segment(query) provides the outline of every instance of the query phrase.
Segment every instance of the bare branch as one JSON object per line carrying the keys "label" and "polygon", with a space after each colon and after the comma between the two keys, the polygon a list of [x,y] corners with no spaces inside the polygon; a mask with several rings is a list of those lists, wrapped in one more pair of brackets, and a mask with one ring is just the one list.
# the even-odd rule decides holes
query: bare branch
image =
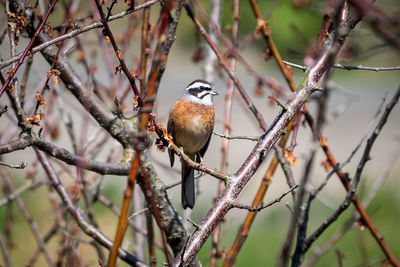
{"label": "bare branch", "polygon": [[213,134],[226,139],[238,139],[254,141],[259,141],[260,139],[260,137],[246,136],[234,136],[222,134],[218,133],[214,131]]}
{"label": "bare branch", "polygon": [[[339,39],[330,37],[327,42],[325,52],[321,55],[313,66],[302,80],[296,93],[293,98],[286,106],[286,110],[279,115],[269,129],[262,137],[239,170],[235,173],[223,192],[214,205],[208,212],[206,216],[201,223],[201,227],[190,239],[184,253],[176,257],[173,264],[186,266],[191,262],[210,234],[223,218],[229,210],[229,201],[235,200],[243,188],[248,182],[263,160],[266,154],[279,139],[294,116],[315,89],[318,81],[327,69],[326,65],[332,57],[336,56],[345,38],[352,28],[344,28],[340,33]],[[194,15],[192,10],[187,8],[190,17],[194,20]],[[334,43],[333,40],[341,40]]]}
{"label": "bare branch", "polygon": [[23,169],[28,165],[24,162],[21,162],[17,165],[8,164],[3,162],[0,162],[0,165],[15,169]]}
{"label": "bare branch", "polygon": [[286,192],[282,194],[282,195],[269,203],[264,205],[264,204],[255,207],[253,206],[243,204],[236,201],[231,205],[235,208],[241,209],[245,209],[251,212],[258,212],[275,204],[281,201],[285,196],[293,191],[298,188],[298,185],[296,185]]}
{"label": "bare branch", "polygon": [[39,34],[46,23],[47,20],[49,16],[53,10],[55,5],[57,2],[57,0],[53,0],[45,14],[41,23],[37,29],[36,30],[34,35],[22,54],[15,67],[11,68],[9,71],[9,75],[5,82],[0,90],[0,97],[1,97],[3,93],[8,87],[12,79],[21,65],[24,59],[32,48],[35,42],[36,38]]}
{"label": "bare branch", "polygon": [[[73,201],[70,197],[66,189],[54,170],[51,164],[46,155],[42,152],[35,150],[36,153],[52,185],[58,194],[71,215],[83,231],[88,235],[92,237],[103,246],[109,249],[112,247],[112,241],[102,234],[99,230],[89,223],[83,215],[80,209],[75,205]],[[120,248],[119,251],[119,257],[126,262],[135,266],[147,266],[133,256],[128,253],[124,250]]]}
{"label": "bare branch", "polygon": [[[337,64],[333,64],[333,68],[348,70],[362,70],[379,72],[382,71],[395,71],[400,70],[400,66],[386,67],[376,67],[357,65],[359,66],[354,66],[344,65],[336,63]],[[290,62],[286,61],[281,61],[285,64],[302,70],[305,71],[307,70],[307,67]]]}
{"label": "bare branch", "polygon": [[22,213],[27,221],[30,228],[35,238],[39,248],[46,260],[49,266],[54,267],[56,266],[50,254],[40,233],[38,226],[34,220],[32,216],[26,208],[24,203],[20,196],[16,192],[16,190],[10,178],[6,172],[4,170],[0,169],[4,181],[7,186],[11,192],[11,194],[14,194],[18,205]]}
{"label": "bare branch", "polygon": [[[79,27],[70,32],[45,42],[32,48],[31,53],[36,53],[41,51],[49,46],[53,45],[64,40],[72,38],[78,35],[103,26],[102,21],[98,21],[90,24],[90,25],[83,27]],[[127,15],[152,5],[160,1],[161,0],[149,0],[142,4],[137,6],[132,9],[128,9],[118,14],[109,17],[108,22],[125,17]],[[0,62],[0,69],[1,69],[17,61],[22,57],[22,53],[16,56]]]}
{"label": "bare branch", "polygon": [[[304,245],[303,249],[306,251],[312,244],[327,228],[331,224],[348,208],[355,193],[359,182],[360,181],[362,172],[367,162],[370,158],[370,153],[373,145],[376,139],[380,133],[387,120],[387,119],[393,108],[396,104],[400,96],[400,86],[393,97],[391,101],[386,107],[385,111],[380,120],[378,124],[372,134],[368,140],[361,159],[358,165],[353,181],[352,181],[350,190],[348,191],[345,199],[334,213],[317,229],[304,241]],[[389,254],[388,258],[394,265],[398,265],[397,261],[393,255]],[[383,241],[383,237],[379,235],[379,239]],[[390,251],[388,248],[384,251]],[[387,246],[385,242],[384,245]]]}

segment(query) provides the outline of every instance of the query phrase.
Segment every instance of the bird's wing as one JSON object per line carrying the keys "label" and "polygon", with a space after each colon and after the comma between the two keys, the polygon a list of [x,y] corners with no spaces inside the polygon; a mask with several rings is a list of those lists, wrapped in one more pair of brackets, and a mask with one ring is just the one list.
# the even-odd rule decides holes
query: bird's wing
{"label": "bird's wing", "polygon": [[[211,133],[206,143],[203,147],[199,152],[200,156],[203,158],[204,155],[208,148],[211,138],[211,134],[212,135]],[[196,162],[200,163],[200,159],[198,154],[196,157]]]}

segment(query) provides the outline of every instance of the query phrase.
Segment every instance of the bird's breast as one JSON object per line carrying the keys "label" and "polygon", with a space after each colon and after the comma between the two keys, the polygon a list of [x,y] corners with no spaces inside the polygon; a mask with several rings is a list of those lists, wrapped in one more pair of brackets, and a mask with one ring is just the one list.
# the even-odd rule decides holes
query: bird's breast
{"label": "bird's breast", "polygon": [[204,146],[212,133],[214,125],[214,110],[213,106],[195,104],[184,100],[179,100],[171,112],[171,119],[173,120],[174,128],[174,141],[178,146],[183,147],[185,153],[195,153],[201,150]]}

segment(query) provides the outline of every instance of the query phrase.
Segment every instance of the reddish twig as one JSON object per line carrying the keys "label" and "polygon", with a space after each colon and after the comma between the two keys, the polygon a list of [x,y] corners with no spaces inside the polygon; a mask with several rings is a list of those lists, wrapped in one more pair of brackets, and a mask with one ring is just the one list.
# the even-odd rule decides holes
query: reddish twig
{"label": "reddish twig", "polygon": [[57,0],[53,0],[51,4],[49,6],[45,14],[41,23],[37,29],[34,35],[22,54],[15,67],[10,69],[8,77],[0,90],[0,98],[5,90],[9,87],[10,83],[13,78],[26,57],[32,48],[34,44],[37,37],[46,23],[47,20],[50,14],[53,10],[55,5],[57,2]]}
{"label": "reddish twig", "polygon": [[343,43],[343,38],[351,31],[351,26],[342,30],[338,38],[333,38],[336,36],[330,36],[329,42],[322,55],[317,59],[316,63],[309,71],[306,77],[304,77],[292,100],[288,103],[285,110],[276,118],[271,128],[264,134],[242,166],[234,175],[219,198],[216,201],[215,205],[211,208],[202,222],[198,231],[193,234],[185,248],[185,252],[175,258],[174,264],[185,266],[190,263],[215,227],[223,218],[229,210],[230,202],[235,200],[243,188],[252,176],[263,160],[265,155],[280,137],[296,113],[306,101],[312,92],[316,90],[316,84],[328,68],[327,63],[330,62],[331,58],[336,56]]}
{"label": "reddish twig", "polygon": [[[36,46],[31,49],[31,53],[33,54],[41,51],[49,46],[50,46],[64,40],[69,39],[81,34],[97,28],[103,27],[102,21],[98,21],[92,23],[87,26],[78,28],[73,30],[68,33],[42,43]],[[131,13],[152,5],[160,1],[161,0],[150,0],[137,6],[133,9],[129,9],[124,11],[120,13],[109,17],[109,21],[116,20],[122,18]],[[23,53],[17,55],[6,60],[0,62],[0,69],[1,69],[13,63],[18,61],[22,57]]]}
{"label": "reddish twig", "polygon": [[[227,263],[233,264],[238,254],[239,250],[243,244],[247,236],[250,227],[257,213],[249,213],[239,231],[234,243],[232,247],[227,254],[227,258],[224,263],[224,266],[228,266]],[[255,205],[259,205],[271,181],[272,176],[276,168],[278,162],[276,158],[274,157],[262,182],[257,193],[253,203]],[[376,230],[370,219],[365,211],[362,207],[359,202],[356,205],[357,209],[364,211],[360,213],[364,219],[365,216],[370,223],[369,226],[373,227]],[[353,17],[348,20],[349,28],[353,28],[355,24],[359,23],[359,19],[357,15]],[[328,152],[327,156],[334,160],[333,161],[329,161],[332,167],[336,166],[336,161],[333,156],[328,147]],[[255,1],[251,1],[254,13],[256,13],[256,16],[260,16],[257,4]],[[278,62],[281,61],[280,57],[275,57],[278,52],[277,49],[272,49],[272,53],[275,58]],[[313,75],[322,75],[323,72],[315,73],[312,69],[308,71]],[[308,112],[305,107],[303,107],[304,111],[308,118],[312,120],[311,116]],[[287,80],[291,79],[286,73],[282,67],[281,69]],[[268,40],[273,44],[271,37],[267,34],[264,39]],[[327,150],[323,148],[324,152],[327,153]],[[291,90],[295,90],[291,85]],[[314,61],[314,67],[317,65]],[[378,240],[376,235],[373,236]],[[310,125],[310,127],[316,127]],[[342,172],[339,169],[338,172]],[[385,247],[382,244],[381,247]],[[288,83],[290,85],[293,83]],[[342,174],[344,179],[343,172]],[[343,181],[341,177],[342,183]]]}
{"label": "reddish twig", "polygon": [[135,83],[135,78],[134,74],[130,72],[123,58],[122,52],[119,49],[117,45],[112,32],[108,24],[107,19],[104,13],[101,5],[99,1],[100,0],[95,0],[96,5],[99,12],[104,29],[104,35],[109,38],[117,58],[119,60],[121,69],[127,77],[133,91],[137,98],[138,107],[139,106],[143,106],[143,101],[142,99]]}
{"label": "reddish twig", "polygon": [[[103,246],[111,250],[113,243],[105,236],[95,227],[88,222],[82,213],[80,209],[76,206],[74,202],[69,195],[66,189],[56,173],[46,155],[42,152],[35,150],[36,153],[50,181],[52,186],[56,191],[62,200],[67,209],[70,214],[74,219],[82,230],[88,235],[92,237]],[[128,253],[124,250],[120,248],[119,251],[119,257],[123,260],[130,264],[137,266],[146,266],[143,263],[133,256]]]}
{"label": "reddish twig", "polygon": [[[228,82],[228,87],[224,102],[225,103],[224,114],[224,135],[228,137],[231,133],[231,118],[232,100],[234,92],[234,84],[231,78]],[[218,225],[214,231],[212,238],[211,258],[210,262],[213,267],[217,266],[217,260],[220,255],[218,248],[220,229],[221,225]],[[233,15],[232,38],[233,42],[237,47],[237,36],[240,18],[239,15],[239,1],[235,0],[233,3]],[[228,152],[229,140],[225,138],[222,140],[221,155],[221,173],[227,173],[228,157]],[[219,181],[217,195],[218,196],[221,194],[224,188],[225,184],[223,181]],[[235,69],[236,61],[234,57],[230,59],[229,67],[234,73]]]}
{"label": "reddish twig", "polygon": [[291,91],[295,91],[296,87],[291,77],[288,73],[289,70],[287,68],[282,62],[282,59],[278,50],[273,40],[270,35],[270,31],[267,25],[267,22],[263,20],[256,0],[250,0],[250,3],[254,14],[257,20],[257,24],[258,32],[260,32],[267,43],[272,54],[276,61],[276,62],[291,90]]}
{"label": "reddish twig", "polygon": [[[62,48],[63,48],[63,41],[61,41],[59,47],[58,45],[57,51],[53,60],[51,64],[50,69],[47,74],[46,80],[42,88],[40,95],[41,98],[43,98],[46,90],[49,89],[49,84],[48,86],[51,76],[55,75],[56,76],[57,76],[56,73],[53,73],[53,70],[57,61]],[[37,99],[35,109],[34,109],[32,117],[36,115],[38,111],[40,105],[42,104],[40,99],[38,97]],[[68,31],[68,26],[67,28],[66,26],[64,34],[65,33]]]}
{"label": "reddish twig", "polygon": [[127,185],[124,194],[121,210],[121,216],[120,214],[116,232],[113,244],[108,261],[108,266],[113,267],[115,266],[117,260],[119,247],[120,247],[126,229],[129,209],[131,199],[133,195],[133,191],[135,182],[139,173],[140,157],[141,152],[137,149],[134,157],[132,161],[131,169],[129,175]]}
{"label": "reddish twig", "polygon": [[[398,262],[388,246],[386,242],[374,224],[356,195],[353,195],[351,199],[356,208],[363,220],[365,224],[381,248],[387,257],[394,266],[399,266]],[[330,165],[334,168],[338,164],[336,160],[331,151],[326,138],[318,131],[312,118],[307,112],[305,116],[307,122],[312,130],[317,137],[318,135],[320,145],[324,152]],[[347,191],[351,190],[351,183],[349,179],[341,169],[339,168],[335,171]]]}
{"label": "reddish twig", "polygon": [[148,57],[149,53],[148,37],[148,33],[150,25],[149,23],[150,15],[150,7],[146,7],[143,11],[143,16],[141,40],[141,48],[140,69],[140,85],[141,95],[143,96],[145,89],[146,82],[147,62]]}
{"label": "reddish twig", "polygon": [[234,83],[239,92],[250,110],[256,118],[258,122],[260,127],[265,131],[268,129],[267,125],[262,115],[255,106],[254,104],[238,79],[237,79],[232,71],[227,64],[219,50],[212,41],[210,37],[204,28],[195,15],[190,5],[186,3],[185,8],[188,15],[192,20],[195,24],[198,29],[204,37],[216,55],[220,64],[228,74],[230,78]]}

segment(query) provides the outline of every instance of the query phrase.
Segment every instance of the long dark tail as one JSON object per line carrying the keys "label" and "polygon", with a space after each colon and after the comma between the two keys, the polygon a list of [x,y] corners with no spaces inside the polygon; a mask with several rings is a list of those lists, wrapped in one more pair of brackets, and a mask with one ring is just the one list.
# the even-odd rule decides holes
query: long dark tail
{"label": "long dark tail", "polygon": [[182,166],[181,170],[182,180],[181,199],[183,208],[185,209],[188,207],[192,209],[193,209],[195,202],[195,197],[194,176],[194,170],[188,166],[185,162],[182,162]]}

